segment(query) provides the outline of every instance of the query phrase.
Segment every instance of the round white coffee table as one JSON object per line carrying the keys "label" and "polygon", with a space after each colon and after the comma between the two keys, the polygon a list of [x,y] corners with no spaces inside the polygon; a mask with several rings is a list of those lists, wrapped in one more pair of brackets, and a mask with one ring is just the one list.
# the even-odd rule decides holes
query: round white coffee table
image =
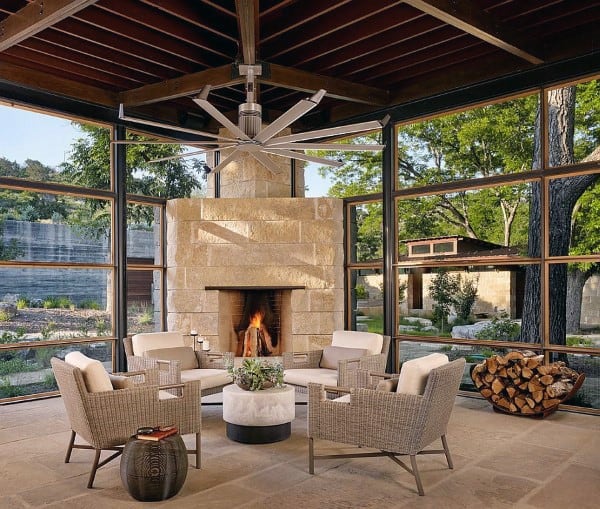
{"label": "round white coffee table", "polygon": [[223,418],[227,426],[227,437],[235,441],[252,444],[277,442],[289,438],[291,431],[291,422],[295,417],[295,392],[293,387],[288,385],[280,388],[273,388],[257,391],[246,391],[234,384],[223,387]]}

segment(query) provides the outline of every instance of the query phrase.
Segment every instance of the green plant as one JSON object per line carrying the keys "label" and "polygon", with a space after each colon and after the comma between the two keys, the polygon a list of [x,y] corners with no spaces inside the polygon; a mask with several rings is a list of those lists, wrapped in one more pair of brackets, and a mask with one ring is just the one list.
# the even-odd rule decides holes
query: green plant
{"label": "green plant", "polygon": [[445,270],[440,270],[436,276],[432,279],[429,291],[429,295],[434,302],[433,309],[433,320],[443,333],[444,325],[448,325],[448,316],[452,306],[455,302],[455,295],[459,292],[460,286],[458,278],[451,275]]}
{"label": "green plant", "polygon": [[368,299],[369,295],[369,294],[364,285],[361,284],[357,284],[355,288],[355,294],[357,299]]}
{"label": "green plant", "polygon": [[21,396],[27,393],[21,386],[16,385],[12,385],[7,377],[5,377],[0,379],[0,398],[7,398]]}
{"label": "green plant", "polygon": [[74,305],[70,298],[66,296],[47,296],[43,301],[42,305],[44,309],[70,309]]}
{"label": "green plant", "polygon": [[458,320],[460,320],[464,323],[467,323],[477,296],[478,278],[468,279],[462,282],[460,276],[458,278],[458,290],[454,299],[455,308]]}
{"label": "green plant", "polygon": [[246,387],[250,390],[255,391],[274,386],[283,386],[283,365],[278,362],[263,361],[258,359],[249,358],[243,360],[241,366],[235,367],[231,363],[227,368],[228,373],[232,376],[234,382],[239,385]]}
{"label": "green plant", "polygon": [[488,340],[496,340],[513,341],[519,338],[521,330],[519,323],[509,319],[502,318],[500,319],[494,318],[491,323],[485,326],[479,331],[475,335],[477,339]]}
{"label": "green plant", "polygon": [[106,334],[109,329],[109,324],[103,319],[97,319],[95,322],[96,331],[98,336],[101,336]]}
{"label": "green plant", "polygon": [[54,332],[58,329],[58,327],[56,323],[52,321],[51,320],[48,324],[41,328],[40,333],[42,337],[42,340],[47,340],[52,339],[52,336]]}
{"label": "green plant", "polygon": [[24,372],[33,371],[35,368],[20,357],[14,357],[8,360],[4,360],[0,361],[0,375],[5,375]]}
{"label": "green plant", "polygon": [[15,343],[19,342],[23,340],[26,332],[25,328],[21,327],[18,327],[15,332],[7,331],[3,331],[0,335],[0,344],[6,344]]}
{"label": "green plant", "polygon": [[143,311],[137,319],[137,321],[139,325],[149,325],[153,323],[154,321],[154,316],[153,311],[151,308],[147,308],[143,310]]}
{"label": "green plant", "polygon": [[0,322],[7,322],[11,320],[11,315],[8,311],[4,310],[0,310]]}
{"label": "green plant", "polygon": [[566,342],[567,346],[577,346],[582,347],[593,346],[594,343],[592,339],[582,336],[571,336],[566,338]]}
{"label": "green plant", "polygon": [[16,306],[18,310],[21,310],[30,307],[30,301],[28,298],[24,297],[19,297],[19,298],[16,302]]}
{"label": "green plant", "polygon": [[78,307],[81,309],[100,310],[100,306],[98,302],[94,300],[90,299],[86,299],[80,302]]}

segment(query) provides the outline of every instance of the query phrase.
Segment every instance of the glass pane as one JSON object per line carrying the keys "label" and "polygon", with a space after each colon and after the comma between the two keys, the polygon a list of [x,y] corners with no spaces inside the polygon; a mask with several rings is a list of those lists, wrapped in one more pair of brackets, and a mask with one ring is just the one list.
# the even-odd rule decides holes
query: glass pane
{"label": "glass pane", "polygon": [[17,397],[49,392],[58,390],[50,363],[52,357],[64,358],[67,353],[75,350],[80,351],[91,358],[100,360],[108,371],[112,371],[112,342],[99,342],[70,345],[66,344],[48,347],[25,348],[10,350],[0,350],[0,399]]}
{"label": "glass pane", "polygon": [[470,376],[470,371],[472,366],[493,355],[504,355],[507,350],[474,345],[458,345],[434,343],[421,343],[409,341],[403,341],[399,343],[399,362],[401,363],[433,353],[441,353],[448,356],[450,361],[460,358],[465,358],[466,362],[466,366],[460,388],[462,390],[477,392],[473,382]]}
{"label": "glass pane", "polygon": [[600,81],[593,80],[588,82],[566,87],[550,90],[548,97],[549,106],[548,110],[549,122],[549,166],[553,167],[576,163],[596,158],[592,154],[598,145],[599,138],[600,112]]}
{"label": "glass pane", "polygon": [[127,276],[128,334],[132,334],[144,332],[162,331],[161,318],[161,271],[157,270],[127,270]]}
{"label": "glass pane", "polygon": [[551,353],[551,361],[561,361],[565,362],[567,366],[579,373],[584,373],[586,377],[583,384],[571,399],[565,402],[565,404],[590,408],[600,409],[600,357],[581,354],[566,354]]}
{"label": "glass pane", "polygon": [[539,256],[539,250],[528,246],[529,242],[539,247],[539,234],[530,233],[530,210],[536,219],[540,217],[539,207],[530,207],[530,200],[532,196],[532,184],[516,184],[490,188],[469,190],[439,195],[434,195],[397,201],[398,221],[399,256],[401,260],[408,255],[427,255],[439,257],[445,253],[454,254],[454,244],[456,243],[456,256],[476,256],[481,257],[500,256],[526,256],[531,252],[531,256]]}
{"label": "glass pane", "polygon": [[350,237],[350,244],[349,248],[350,256],[352,262],[362,262],[382,259],[383,255],[383,237],[382,214],[382,206],[381,202],[350,205],[350,223],[349,227]]}
{"label": "glass pane", "polygon": [[161,206],[156,206],[144,205],[129,203],[127,207],[128,212],[127,235],[127,249],[128,263],[141,264],[160,265],[161,261]]}
{"label": "glass pane", "polygon": [[111,271],[106,269],[56,269],[2,268],[0,272],[0,295],[4,301],[0,307],[0,332],[15,335],[16,341],[29,340],[52,340],[112,335],[112,284]]}
{"label": "glass pane", "polygon": [[500,103],[476,108],[458,113],[399,127],[398,132],[398,188],[436,184],[452,181],[527,171],[531,169],[534,142],[535,122],[539,99],[537,94]]}
{"label": "glass pane", "polygon": [[550,180],[549,185],[551,199],[550,216],[550,231],[558,233],[550,236],[550,256],[574,256],[600,254],[600,173],[593,174]]}
{"label": "glass pane", "polygon": [[127,167],[128,171],[127,192],[133,194],[169,198],[180,198],[204,194],[203,188],[206,176],[205,170],[206,162],[204,155],[197,157],[183,157],[162,161],[157,159],[198,151],[200,147],[193,147],[177,144],[155,144],[157,140],[128,132],[127,138],[141,143],[127,145]]}
{"label": "glass pane", "polygon": [[550,316],[550,344],[563,345],[574,347],[600,348],[600,276],[597,270],[599,263],[591,263],[551,264],[549,268]]}
{"label": "glass pane", "polygon": [[[527,280],[531,267],[507,265],[435,268],[427,267],[415,267],[399,268],[397,274],[397,314],[399,318],[398,334],[490,340],[517,341],[527,333],[532,342],[539,342],[539,325],[540,301],[531,296],[539,294],[539,281],[532,276]],[[524,313],[525,308],[538,311]]]}
{"label": "glass pane", "polygon": [[111,202],[105,200],[0,189],[0,259],[7,260],[57,262],[110,263],[111,248],[110,231]]}
{"label": "glass pane", "polygon": [[351,310],[352,330],[383,333],[383,278],[382,271],[377,269],[350,270],[351,289]]}

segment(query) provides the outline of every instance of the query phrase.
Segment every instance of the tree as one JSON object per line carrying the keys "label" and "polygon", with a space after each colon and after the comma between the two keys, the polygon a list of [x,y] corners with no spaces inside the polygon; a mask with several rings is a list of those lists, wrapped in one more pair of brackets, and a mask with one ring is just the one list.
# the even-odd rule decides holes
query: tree
{"label": "tree", "polygon": [[[554,179],[549,183],[549,207],[550,211],[549,238],[549,256],[568,256],[571,245],[572,223],[573,212],[578,201],[586,190],[598,180],[598,173]],[[575,122],[576,88],[571,86],[550,91],[548,95],[549,149],[549,167],[563,166],[575,162]],[[568,272],[566,264],[551,264],[549,270],[550,334],[550,344],[566,345],[567,287]],[[541,274],[538,266],[528,266],[526,270],[525,298],[521,334],[521,340],[528,342],[539,342],[541,321]],[[528,254],[533,257],[539,257],[541,253],[540,225],[542,210],[539,184],[533,184],[530,208]],[[542,167],[541,150],[541,128],[540,115],[538,114],[536,125],[537,136],[534,151],[534,169]],[[598,121],[599,108],[588,113]],[[597,87],[597,82],[587,85],[591,88]],[[598,102],[600,96],[596,95]]]}
{"label": "tree", "polygon": [[[149,145],[128,145],[126,158],[127,172],[126,184],[128,193],[169,198],[189,197],[192,191],[201,187],[201,183],[197,176],[199,163],[187,164],[183,158],[156,163],[149,163],[150,160],[184,153],[184,148],[179,145]],[[82,124],[77,124],[84,135],[73,143],[69,160],[61,165],[61,179],[72,184],[101,189],[110,189],[110,131],[105,128]],[[70,223],[95,232],[105,231],[111,222],[107,209],[107,202],[100,200],[85,200],[85,206],[69,217]],[[128,218],[130,222],[152,224],[154,219],[151,208],[135,205],[128,207]],[[138,135],[128,133],[128,138],[140,141],[146,139]]]}

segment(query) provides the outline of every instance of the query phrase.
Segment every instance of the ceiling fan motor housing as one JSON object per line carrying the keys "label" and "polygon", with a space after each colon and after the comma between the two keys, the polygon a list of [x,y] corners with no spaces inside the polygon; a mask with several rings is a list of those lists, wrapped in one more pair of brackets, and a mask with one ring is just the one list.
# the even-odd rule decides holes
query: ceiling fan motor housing
{"label": "ceiling fan motor housing", "polygon": [[247,135],[252,139],[261,130],[262,124],[262,109],[260,104],[252,102],[247,102],[239,105],[238,110],[238,127]]}

